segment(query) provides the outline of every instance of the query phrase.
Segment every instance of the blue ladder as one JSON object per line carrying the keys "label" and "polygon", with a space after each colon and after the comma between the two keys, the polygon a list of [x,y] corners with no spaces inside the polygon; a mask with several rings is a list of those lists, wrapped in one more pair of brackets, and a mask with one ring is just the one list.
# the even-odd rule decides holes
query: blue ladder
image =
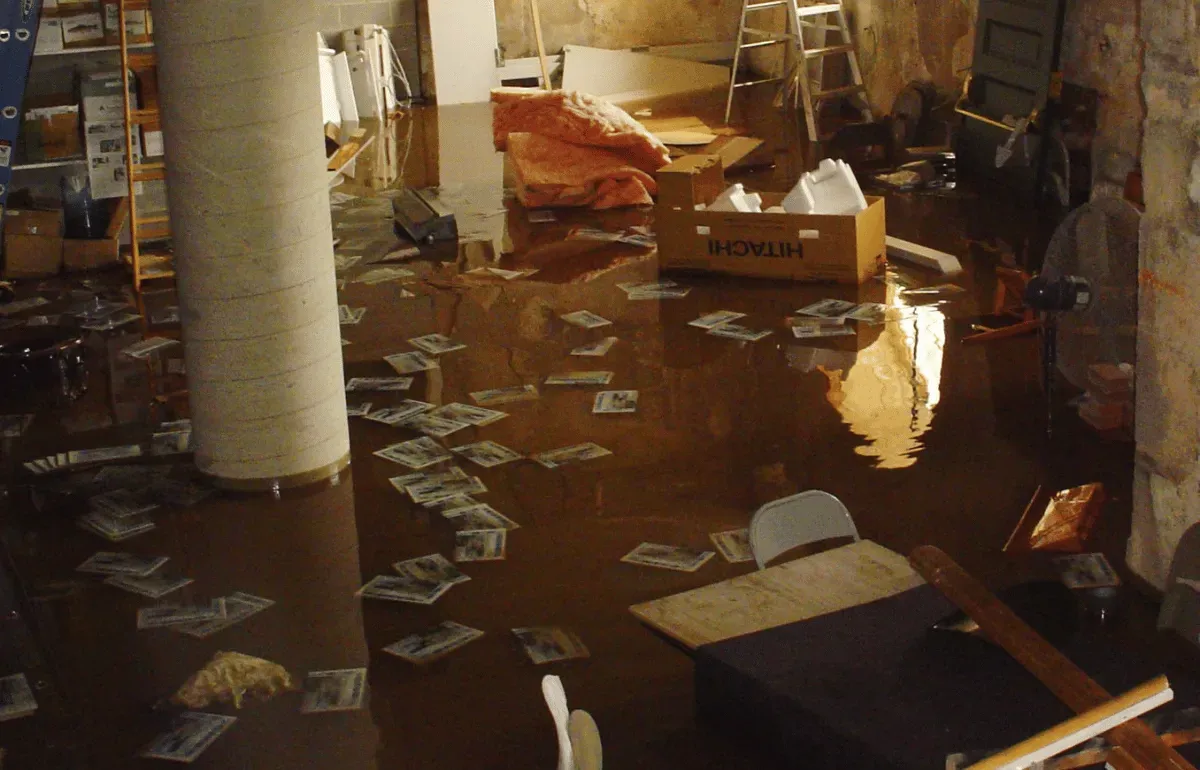
{"label": "blue ladder", "polygon": [[34,50],[42,7],[42,0],[0,0],[0,234],[3,229],[3,216],[11,182],[16,142],[21,123],[21,108]]}

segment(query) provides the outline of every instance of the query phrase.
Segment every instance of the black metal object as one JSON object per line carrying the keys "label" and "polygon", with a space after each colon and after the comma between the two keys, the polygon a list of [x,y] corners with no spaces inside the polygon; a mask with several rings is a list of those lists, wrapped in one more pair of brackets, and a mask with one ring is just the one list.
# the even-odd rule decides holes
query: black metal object
{"label": "black metal object", "polygon": [[1053,415],[1057,374],[1057,337],[1058,315],[1063,312],[1077,312],[1086,310],[1091,304],[1093,293],[1090,283],[1084,278],[1076,276],[1049,277],[1043,273],[1030,280],[1026,287],[1024,302],[1030,307],[1045,314],[1041,331],[1043,380],[1047,413],[1047,437],[1053,437]]}
{"label": "black metal object", "polygon": [[79,333],[55,328],[28,329],[10,341],[0,343],[0,391],[5,395],[5,399],[47,406],[59,406],[71,403],[86,393],[88,378],[84,342]]}
{"label": "black metal object", "polygon": [[454,214],[442,205],[435,197],[410,188],[404,188],[401,194],[394,199],[393,208],[397,229],[402,231],[417,242],[431,242],[439,240],[457,240],[457,226]]}

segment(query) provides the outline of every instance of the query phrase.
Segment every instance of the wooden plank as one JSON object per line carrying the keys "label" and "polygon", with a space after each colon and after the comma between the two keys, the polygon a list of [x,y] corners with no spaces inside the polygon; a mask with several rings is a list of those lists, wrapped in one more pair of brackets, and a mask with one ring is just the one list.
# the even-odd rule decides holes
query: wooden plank
{"label": "wooden plank", "polygon": [[[1005,605],[943,552],[932,546],[922,546],[909,555],[912,566],[974,620],[991,641],[1001,647],[1048,688],[1060,700],[1078,714],[1110,702],[1110,694],[1069,659],[1040,636]],[[1115,727],[1105,735],[1117,749],[1108,762],[1118,769],[1140,767],[1146,770],[1196,770],[1189,762],[1166,744],[1144,721],[1136,719]]]}
{"label": "wooden plank", "polygon": [[968,770],[1020,770],[1042,762],[1170,701],[1174,697],[1166,676],[1160,676],[1104,704],[1080,714],[969,767]]}
{"label": "wooden plank", "polygon": [[924,582],[901,556],[871,541],[864,540],[852,544],[683,593],[631,607],[629,611],[648,625],[692,649],[707,644],[823,615],[889,597],[918,586]]}
{"label": "wooden plank", "polygon": [[538,55],[540,68],[543,80],[543,88],[546,90],[553,90],[545,47],[539,9],[538,0],[530,0],[535,35],[535,39]]}
{"label": "wooden plank", "polygon": [[569,45],[564,47],[563,90],[576,90],[602,97],[617,104],[641,99],[727,87],[730,74],[727,67],[686,61],[621,50],[611,50]]}

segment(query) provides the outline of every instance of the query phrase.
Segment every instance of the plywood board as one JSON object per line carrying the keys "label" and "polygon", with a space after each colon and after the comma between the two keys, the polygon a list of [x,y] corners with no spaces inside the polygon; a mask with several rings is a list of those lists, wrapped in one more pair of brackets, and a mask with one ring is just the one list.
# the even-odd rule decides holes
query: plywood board
{"label": "plywood board", "polygon": [[687,592],[631,607],[631,612],[643,622],[692,649],[708,644],[758,631],[808,619],[889,597],[923,584],[924,580],[911,568],[904,557],[871,541],[864,540],[852,544]]}
{"label": "plywood board", "polygon": [[488,102],[491,88],[498,84],[496,65],[496,52],[498,48],[497,25],[493,0],[439,0],[427,4],[428,8],[436,99],[438,105]]}
{"label": "plywood board", "polygon": [[577,90],[618,103],[666,95],[692,92],[727,86],[729,81],[729,69],[725,67],[647,54],[568,45],[564,47],[563,89]]}

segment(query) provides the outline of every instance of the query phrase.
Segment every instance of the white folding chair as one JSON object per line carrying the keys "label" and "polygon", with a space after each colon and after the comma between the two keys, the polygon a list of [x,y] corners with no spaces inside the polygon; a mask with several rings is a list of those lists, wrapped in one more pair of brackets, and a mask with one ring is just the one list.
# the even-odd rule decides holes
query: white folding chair
{"label": "white folding chair", "polygon": [[850,537],[856,542],[860,539],[857,529],[848,510],[836,496],[818,490],[810,490],[766,504],[756,511],[750,523],[748,537],[752,552],[760,569],[777,556],[795,547],[831,538]]}

